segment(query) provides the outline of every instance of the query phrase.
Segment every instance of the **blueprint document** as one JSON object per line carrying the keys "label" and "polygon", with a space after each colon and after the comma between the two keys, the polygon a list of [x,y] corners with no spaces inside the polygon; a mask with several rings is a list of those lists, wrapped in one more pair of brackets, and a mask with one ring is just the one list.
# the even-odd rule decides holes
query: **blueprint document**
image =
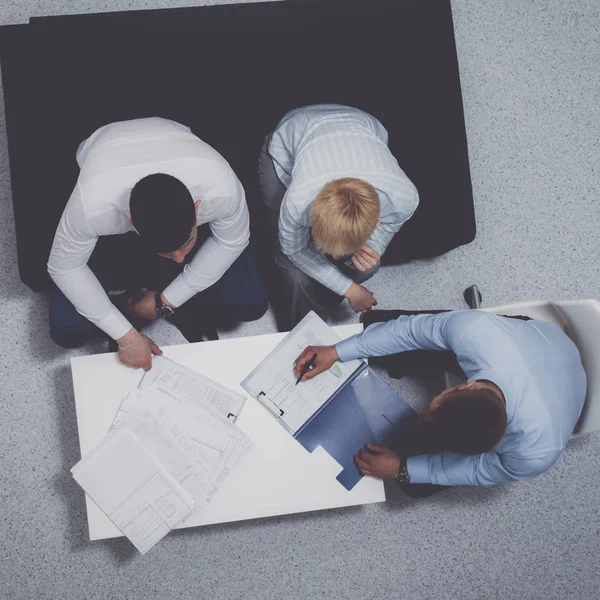
{"label": "blueprint document", "polygon": [[195,503],[192,498],[165,468],[157,463],[134,432],[125,425],[118,427],[81,461],[72,470],[73,477],[92,499],[130,540],[141,553],[145,553],[172,529],[191,513]]}
{"label": "blueprint document", "polygon": [[239,461],[252,447],[250,440],[234,423],[245,401],[244,397],[170,360],[160,357],[153,361],[153,369],[143,377],[139,385],[122,400],[107,436],[72,469],[73,476],[87,493],[142,553],[146,552],[171,529],[186,519],[191,513],[201,509],[215,494],[223,481]]}
{"label": "blueprint document", "polygon": [[179,401],[199,404],[210,411],[223,416],[233,422],[237,419],[246,400],[245,396],[234,392],[223,386],[165,357],[153,357],[152,369],[143,376],[138,387],[141,389],[154,388],[159,390]]}
{"label": "blueprint document", "polygon": [[336,344],[341,339],[323,320],[311,311],[258,366],[243,382],[242,386],[274,413],[292,434],[296,433],[346,381],[360,365],[361,361],[355,360],[344,363],[336,362],[326,373],[297,385],[294,370],[294,362],[307,346],[324,346]]}
{"label": "blueprint document", "polygon": [[113,423],[113,428],[126,423],[147,446],[156,458],[160,461],[195,500],[197,509],[212,498],[225,478],[238,462],[252,447],[251,443],[242,431],[223,416],[209,411],[201,404],[168,395],[153,386],[135,390],[124,398]]}

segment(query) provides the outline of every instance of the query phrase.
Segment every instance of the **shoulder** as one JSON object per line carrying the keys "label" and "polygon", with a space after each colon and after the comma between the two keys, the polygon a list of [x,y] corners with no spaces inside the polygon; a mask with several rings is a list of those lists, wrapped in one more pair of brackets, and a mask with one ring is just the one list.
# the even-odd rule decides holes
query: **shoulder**
{"label": "shoulder", "polygon": [[288,221],[292,221],[298,225],[306,227],[310,227],[310,218],[312,203],[312,199],[306,194],[297,192],[292,185],[286,192],[282,201],[280,214],[280,218]]}
{"label": "shoulder", "polygon": [[[191,156],[183,161],[180,166],[183,170],[183,174],[189,183],[189,188],[198,186],[211,193],[211,195],[219,195],[223,193],[232,193],[242,186],[237,176],[227,161],[215,150],[208,146],[205,151],[197,155]],[[178,169],[178,164],[173,166]]]}
{"label": "shoulder", "polygon": [[477,329],[485,324],[489,323],[495,315],[478,310],[468,309],[452,311],[445,323],[446,331],[457,336],[459,335],[463,336],[468,333]]}

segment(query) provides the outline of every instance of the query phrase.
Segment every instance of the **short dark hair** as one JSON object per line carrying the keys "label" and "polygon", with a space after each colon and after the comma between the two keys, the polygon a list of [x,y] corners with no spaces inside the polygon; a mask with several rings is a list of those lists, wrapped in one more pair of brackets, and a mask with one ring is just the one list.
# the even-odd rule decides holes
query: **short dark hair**
{"label": "short dark hair", "polygon": [[506,430],[507,420],[506,411],[499,397],[490,390],[475,389],[471,390],[460,389],[449,392],[441,401],[439,406],[429,412],[426,428],[440,449],[466,455],[478,455],[492,450],[500,442]]}
{"label": "short dark hair", "polygon": [[129,202],[131,218],[134,226],[141,238],[151,251],[159,253],[171,252],[180,248],[185,244],[189,237],[196,218],[193,198],[185,184],[175,177],[166,174],[156,173],[145,177],[138,181],[132,189]]}

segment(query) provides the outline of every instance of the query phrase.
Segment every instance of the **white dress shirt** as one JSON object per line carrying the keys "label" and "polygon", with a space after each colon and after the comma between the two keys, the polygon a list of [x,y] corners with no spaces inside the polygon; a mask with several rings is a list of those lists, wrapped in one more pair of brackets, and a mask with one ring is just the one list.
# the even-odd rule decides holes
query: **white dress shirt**
{"label": "white dress shirt", "polygon": [[380,222],[366,243],[382,256],[393,237],[413,214],[419,204],[418,192],[387,147],[388,135],[386,130],[376,118],[358,109],[337,105],[315,105],[296,109],[288,113],[277,126],[270,139],[268,149],[278,176],[287,189],[281,208],[279,222],[279,238],[282,251],[299,268],[311,277],[338,294],[343,296],[353,281],[335,267],[315,246],[310,233],[312,203],[324,185],[336,179],[349,177],[361,179],[371,184],[380,196]]}
{"label": "white dress shirt", "polygon": [[99,236],[136,231],[130,223],[129,201],[131,190],[138,181],[151,174],[162,173],[176,177],[186,185],[195,201],[200,200],[196,221],[198,225],[209,223],[211,235],[183,271],[163,292],[166,299],[177,307],[218,280],[228,269],[249,243],[249,216],[242,185],[229,165],[221,155],[193,134],[188,127],[169,120],[156,117],[114,123],[100,128],[80,145],[77,153],[80,175],[58,226],[48,263],[48,271],[53,280],[78,311],[115,340],[131,330],[131,325],[112,303],[87,264]]}
{"label": "white dress shirt", "polygon": [[361,357],[380,356],[413,350],[452,350],[469,380],[489,380],[501,389],[506,403],[507,427],[504,437],[492,451],[474,456],[467,456],[449,452],[416,456],[406,459],[411,483],[431,483],[445,485],[479,485],[486,486],[509,481],[530,479],[548,469],[560,456],[577,423],[584,404],[586,392],[586,377],[577,347],[558,325],[545,321],[512,319],[476,310],[465,310],[429,315],[402,316],[393,321],[371,325],[363,333],[338,343],[336,347],[341,361],[347,361]]}

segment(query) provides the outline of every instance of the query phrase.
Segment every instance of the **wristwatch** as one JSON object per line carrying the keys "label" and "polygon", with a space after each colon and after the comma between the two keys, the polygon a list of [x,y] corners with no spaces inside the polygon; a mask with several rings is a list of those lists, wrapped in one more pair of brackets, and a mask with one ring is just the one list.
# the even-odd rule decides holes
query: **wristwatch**
{"label": "wristwatch", "polygon": [[395,476],[396,481],[400,484],[405,483],[410,483],[410,477],[407,466],[407,462],[406,458],[402,458],[400,466],[398,471]]}
{"label": "wristwatch", "polygon": [[171,306],[164,304],[161,298],[162,291],[157,291],[155,297],[155,303],[157,315],[162,318],[168,318],[174,314],[174,310]]}

